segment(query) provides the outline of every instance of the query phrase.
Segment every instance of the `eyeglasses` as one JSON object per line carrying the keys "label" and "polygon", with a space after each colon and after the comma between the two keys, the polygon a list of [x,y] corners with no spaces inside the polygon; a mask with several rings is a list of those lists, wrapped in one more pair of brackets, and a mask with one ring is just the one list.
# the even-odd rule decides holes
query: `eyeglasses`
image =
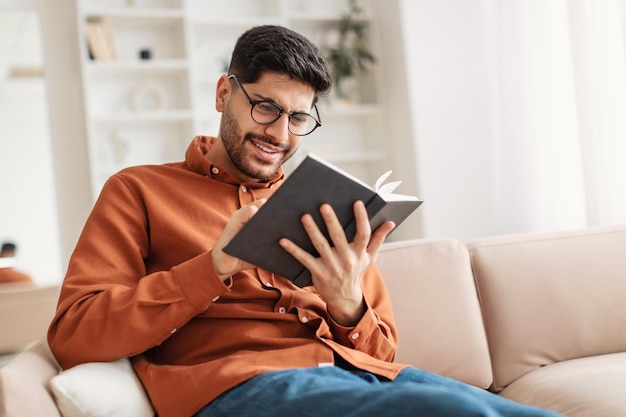
{"label": "eyeglasses", "polygon": [[[271,101],[263,100],[252,100],[241,83],[233,73],[227,77],[235,81],[251,105],[251,117],[257,123],[263,125],[268,125],[274,123],[283,115],[284,111],[279,105]],[[305,136],[313,132],[317,127],[321,126],[319,113],[315,104],[314,107],[317,118],[308,113],[302,112],[292,112],[288,113],[288,129],[291,134],[298,136]]]}

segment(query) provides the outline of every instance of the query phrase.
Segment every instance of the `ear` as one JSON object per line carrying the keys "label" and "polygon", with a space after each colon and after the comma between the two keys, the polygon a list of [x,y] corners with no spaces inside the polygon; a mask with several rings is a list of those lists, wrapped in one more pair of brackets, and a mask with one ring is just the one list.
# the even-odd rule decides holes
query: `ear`
{"label": "ear", "polygon": [[224,111],[226,101],[231,91],[231,85],[230,81],[226,75],[222,75],[217,81],[216,94],[216,109],[219,113]]}

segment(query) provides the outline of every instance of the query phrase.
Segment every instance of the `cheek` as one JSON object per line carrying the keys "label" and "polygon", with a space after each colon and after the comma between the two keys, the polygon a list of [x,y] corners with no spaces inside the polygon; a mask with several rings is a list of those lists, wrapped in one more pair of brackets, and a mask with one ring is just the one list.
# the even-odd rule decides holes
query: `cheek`
{"label": "cheek", "polygon": [[293,149],[297,149],[303,141],[304,137],[298,136],[290,135],[290,144]]}

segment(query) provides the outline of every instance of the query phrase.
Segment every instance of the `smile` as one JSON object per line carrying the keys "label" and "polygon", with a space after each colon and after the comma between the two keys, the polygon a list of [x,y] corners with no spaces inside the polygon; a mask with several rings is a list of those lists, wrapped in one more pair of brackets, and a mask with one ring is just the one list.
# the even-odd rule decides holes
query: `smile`
{"label": "smile", "polygon": [[267,147],[259,143],[254,143],[255,146],[259,148],[265,152],[270,153],[279,153],[279,151]]}

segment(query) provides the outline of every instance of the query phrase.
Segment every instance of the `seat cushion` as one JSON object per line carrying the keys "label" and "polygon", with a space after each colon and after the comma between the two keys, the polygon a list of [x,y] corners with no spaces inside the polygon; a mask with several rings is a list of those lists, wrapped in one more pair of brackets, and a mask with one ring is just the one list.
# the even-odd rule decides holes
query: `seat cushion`
{"label": "seat cushion", "polygon": [[520,402],[554,410],[570,417],[626,417],[626,353],[617,353],[565,361],[539,368],[519,378],[502,391],[501,395]]}
{"label": "seat cushion", "polygon": [[482,388],[490,385],[492,377],[485,333],[469,260],[469,254],[464,244],[454,240],[432,240],[424,239],[384,244],[379,254],[377,262],[390,294],[399,335],[399,345],[396,361],[463,381]]}

